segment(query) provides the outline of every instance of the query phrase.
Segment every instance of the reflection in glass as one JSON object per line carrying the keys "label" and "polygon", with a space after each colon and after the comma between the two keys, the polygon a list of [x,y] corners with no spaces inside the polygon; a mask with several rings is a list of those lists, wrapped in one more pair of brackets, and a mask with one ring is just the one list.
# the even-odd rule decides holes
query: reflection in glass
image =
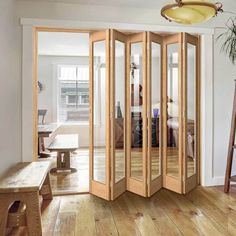
{"label": "reflection in glass", "polygon": [[105,183],[106,165],[106,120],[105,116],[106,110],[106,103],[105,105],[106,99],[105,95],[106,87],[106,71],[105,48],[105,41],[100,41],[98,42],[94,42],[94,48],[93,46],[94,53],[93,64],[94,68],[93,83],[93,116],[94,122],[93,120],[94,136],[94,143],[93,174],[93,179],[98,182]]}
{"label": "reflection in glass", "polygon": [[177,178],[179,174],[179,145],[178,147],[179,141],[179,119],[178,104],[179,100],[178,87],[179,74],[178,61],[179,54],[178,53],[178,47],[179,47],[177,43],[168,45],[167,49],[168,65],[167,94],[167,174]]}
{"label": "reflection in glass", "polygon": [[125,114],[125,44],[122,42],[116,40],[115,43],[115,180],[116,184],[117,182],[125,177],[125,144],[124,146],[125,138],[124,128],[125,122],[124,124]]}
{"label": "reflection in glass", "polygon": [[152,42],[151,45],[151,63],[152,61],[151,68],[151,141],[152,139],[151,146],[151,168],[152,166],[151,179],[153,180],[159,176],[160,174],[160,142],[161,138],[160,131],[160,98],[161,98],[160,93],[161,89],[160,85],[161,73],[161,48],[159,44]]}
{"label": "reflection in glass", "polygon": [[196,119],[195,120],[196,114],[196,107],[195,103],[196,93],[196,46],[188,43],[187,46],[187,135],[186,139],[187,151],[187,177],[189,177],[196,173],[196,152],[195,154],[196,146],[195,148],[196,142],[196,123],[195,125]]}
{"label": "reflection in glass", "polygon": [[143,133],[142,116],[143,94],[143,90],[142,92],[143,87],[142,74],[142,43],[140,42],[131,44],[131,52],[130,79],[130,83],[131,107],[130,111],[131,121],[130,127],[131,131],[130,144],[131,142],[131,177],[139,180],[143,180],[143,168],[142,164],[143,146]]}

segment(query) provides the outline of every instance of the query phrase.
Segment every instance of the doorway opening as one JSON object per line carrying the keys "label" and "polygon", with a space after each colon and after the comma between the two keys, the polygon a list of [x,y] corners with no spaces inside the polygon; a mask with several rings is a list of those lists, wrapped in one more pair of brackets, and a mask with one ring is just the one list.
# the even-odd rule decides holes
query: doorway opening
{"label": "doorway opening", "polygon": [[[37,37],[37,55],[37,79],[38,91],[37,95],[38,119],[38,154],[39,158],[47,158],[52,161],[52,167],[55,171],[50,173],[53,195],[89,192],[89,91],[89,33],[81,32],[59,32],[39,31]],[[59,169],[57,161],[58,150],[52,146],[57,144],[54,142],[64,142],[56,148],[64,148],[65,153],[69,154],[69,159],[64,155],[65,163],[69,161],[71,170],[67,170]],[[77,141],[78,148],[74,149],[70,146]]]}
{"label": "doorway opening", "polygon": [[[48,29],[36,29],[37,41],[36,79],[38,87],[38,115],[47,110],[48,118],[44,117],[41,125],[37,122],[39,155],[48,155],[53,159],[54,165],[52,176],[52,182],[56,185],[54,194],[88,192],[108,200],[113,200],[127,190],[145,197],[149,197],[163,187],[184,195],[199,184],[199,166],[200,158],[199,154],[200,138],[200,77],[199,69],[200,59],[199,50],[200,40],[199,36],[184,33],[170,34],[161,34],[150,32],[123,32],[115,30],[86,31],[58,30],[52,32]],[[63,55],[76,61],[70,62],[59,59],[60,63],[50,62],[52,72],[48,73],[42,59],[47,56],[39,46],[45,36],[45,44],[50,42],[48,34],[56,34],[48,49],[52,53],[62,50],[63,44],[67,43],[68,50],[72,55]],[[45,144],[40,136],[40,126],[48,132],[46,122],[56,123],[54,128]],[[44,80],[50,74],[53,79],[52,90],[48,94],[54,98],[46,99],[41,96],[49,87]],[[69,39],[64,35],[76,35],[77,39]],[[45,99],[53,108],[45,107]],[[80,42],[79,50],[72,46]],[[58,51],[53,47],[58,40]],[[50,152],[44,153],[45,145]],[[62,55],[51,55],[50,58],[57,57]],[[87,191],[82,190],[86,184]],[[86,64],[81,62],[86,58]],[[86,45],[81,43],[86,41]]]}

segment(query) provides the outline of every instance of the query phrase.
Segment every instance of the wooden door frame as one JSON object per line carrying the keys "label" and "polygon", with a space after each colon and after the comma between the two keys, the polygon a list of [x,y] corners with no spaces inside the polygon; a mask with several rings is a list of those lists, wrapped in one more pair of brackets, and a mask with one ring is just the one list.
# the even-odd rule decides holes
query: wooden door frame
{"label": "wooden door frame", "polygon": [[[182,177],[183,175],[182,145],[182,117],[182,95],[181,97],[182,91],[182,42],[182,34],[178,33],[170,36],[165,36],[163,39],[163,99],[162,97],[163,105],[162,104],[163,112],[163,187],[181,194],[183,191]],[[172,44],[178,44],[178,101],[178,113],[179,117],[178,118],[179,126],[178,139],[179,143],[178,144],[179,148],[178,153],[178,161],[179,171],[178,178],[171,176],[167,174],[167,113],[168,115],[167,108],[167,103],[168,103],[167,99],[168,81],[167,83],[168,77],[168,57],[167,46]]]}
{"label": "wooden door frame", "polygon": [[[110,89],[111,107],[110,109],[111,113],[110,118],[111,116],[111,200],[113,200],[123,193],[126,189],[127,164],[126,157],[126,142],[127,138],[126,131],[126,114],[127,108],[126,99],[127,93],[126,95],[127,79],[127,36],[120,32],[116,30],[112,29],[111,32],[111,62],[110,60],[111,67],[110,65],[111,71],[111,85]],[[123,178],[116,183],[115,175],[116,173],[116,169],[115,142],[115,109],[116,103],[115,105],[116,85],[116,76],[115,72],[116,68],[115,67],[116,63],[115,52],[116,48],[115,43],[116,40],[120,42],[124,43],[124,64],[125,68],[124,74],[125,78],[124,85],[124,104],[125,110],[124,108],[123,124],[123,128],[124,160],[125,167],[124,168],[125,174],[124,178]]]}
{"label": "wooden door frame", "polygon": [[[182,105],[184,110],[183,113],[184,114],[183,119],[183,193],[187,193],[199,184],[200,154],[199,150],[200,146],[200,99],[199,101],[200,95],[200,77],[199,62],[200,58],[199,41],[199,37],[191,35],[186,33],[182,33],[183,42],[182,44],[183,58],[182,56],[183,62],[182,61],[183,71],[183,103]],[[192,45],[196,46],[195,65],[196,70],[195,73],[195,83],[196,87],[194,100],[195,106],[195,117],[194,130],[196,139],[194,149],[195,158],[196,162],[195,170],[195,174],[189,177],[187,175],[187,136],[187,119],[188,121],[187,112],[187,103],[188,95],[187,97],[188,90],[187,92],[188,84],[187,76],[188,54],[187,56],[188,51],[187,44],[189,43]]]}
{"label": "wooden door frame", "polygon": [[[162,42],[163,40],[161,36],[157,34],[155,34],[151,32],[147,32],[147,88],[147,112],[148,134],[147,143],[148,141],[147,154],[147,162],[148,160],[147,169],[147,183],[148,187],[147,192],[149,197],[159,190],[163,185],[163,180],[162,176],[163,170],[162,163],[163,163],[162,159],[163,147],[162,142],[163,144],[162,136],[163,138],[162,131],[163,130],[162,123],[162,102],[162,95],[162,88],[163,80],[162,82],[163,68],[163,61],[162,63],[163,55],[162,56],[163,47]],[[152,139],[152,112],[151,108],[152,94],[152,88],[151,90],[152,82],[152,42],[156,43],[160,45],[160,59],[161,57],[160,64],[160,104],[159,129],[159,171],[160,175],[158,176],[153,180],[152,179],[152,159],[151,155]]]}
{"label": "wooden door frame", "polygon": [[[90,154],[90,159],[89,157],[90,162],[89,166],[90,170],[89,177],[90,175],[90,193],[110,201],[110,147],[111,143],[110,138],[110,97],[110,67],[110,29],[105,30],[97,31],[90,33],[89,46],[90,54],[89,52],[90,80],[90,120],[89,124],[90,134],[90,146],[89,150]],[[106,83],[105,96],[106,102],[105,116],[106,142],[106,157],[105,164],[106,162],[105,173],[105,184],[93,179],[93,173],[94,149],[94,112],[93,108],[94,102],[94,95],[93,93],[94,89],[94,85],[93,81],[94,79],[93,52],[94,42],[98,42],[101,41],[105,41],[106,61]]]}
{"label": "wooden door frame", "polygon": [[127,94],[127,147],[127,190],[138,194],[145,197],[147,196],[147,165],[146,160],[147,160],[146,156],[147,152],[147,129],[145,128],[143,129],[142,158],[142,165],[143,181],[131,177],[131,139],[130,141],[131,135],[131,120],[130,105],[131,101],[130,88],[130,67],[131,43],[142,43],[142,71],[143,93],[142,122],[142,126],[147,128],[147,120],[146,113],[147,115],[146,96],[146,54],[147,32],[140,32],[142,33],[137,33],[129,35],[127,39],[127,86],[126,90]]}
{"label": "wooden door frame", "polygon": [[[37,100],[38,96],[38,89],[37,85],[38,77],[38,32],[53,32],[76,33],[88,33],[95,32],[95,30],[86,29],[80,30],[82,29],[55,28],[49,27],[37,27],[32,27],[33,31],[33,98],[33,160],[37,160],[38,142],[38,131],[37,133],[38,117],[37,112],[38,108],[38,104]],[[168,41],[165,36],[163,39],[162,58],[162,73],[164,79],[163,83],[162,104],[161,108],[163,112],[163,126],[162,124],[163,132],[163,147],[166,146],[166,115],[167,101],[165,94],[166,94],[167,85],[166,81],[167,77],[166,70],[167,69],[166,44]],[[197,115],[198,125],[197,131],[199,136],[197,138],[198,142],[197,146],[198,158],[197,171],[198,175],[197,180],[198,185],[200,181],[200,144],[201,146],[200,139],[201,126],[200,121],[200,93],[201,95],[200,86],[200,57],[201,59],[200,50],[200,37],[198,37],[198,57],[197,61],[198,65],[197,76],[198,80],[197,87],[198,85],[197,93],[198,97],[197,101],[198,117]],[[128,132],[130,123],[130,115],[126,110],[127,118],[126,120],[127,124],[127,145],[126,149],[128,162],[127,163],[127,178],[130,173],[130,158],[128,152],[130,148],[129,146],[130,142]],[[163,185],[165,188],[168,184],[171,190],[178,192],[183,192],[183,186],[174,187],[174,181],[173,183],[167,178],[163,177]],[[129,71],[129,62],[130,64],[129,56],[127,56],[127,82],[128,86],[126,86],[127,104],[130,104],[129,89],[130,76]],[[163,148],[163,175],[166,175],[166,152],[165,148]],[[180,50],[183,46],[183,33],[179,33],[180,37],[181,47],[179,47],[179,57],[181,54]],[[136,184],[131,188],[127,179],[127,189],[138,189],[141,185]],[[144,176],[145,186],[147,186],[147,168],[144,168],[143,172]],[[147,41],[147,32],[142,32],[143,36],[144,44],[146,45]],[[143,61],[145,61],[147,56],[146,51],[146,46],[144,46],[143,49]],[[147,74],[144,71],[143,76],[144,87],[146,87],[146,79]],[[144,104],[147,104],[147,95],[143,93]],[[130,55],[130,47],[128,39],[127,51],[127,55]],[[141,191],[139,195],[147,196],[147,192]],[[147,146],[143,146],[143,155],[145,155]],[[137,40],[137,38],[130,35],[129,36],[130,39]],[[144,135],[144,142],[147,143],[147,135]],[[147,112],[147,106],[145,105],[143,111],[143,113],[145,109],[145,115]],[[181,85],[179,89],[183,90],[183,85]],[[180,171],[181,176],[183,176],[183,170]],[[179,142],[181,143],[183,139],[180,137]],[[143,63],[146,72],[146,64]],[[182,167],[184,162],[180,161]],[[179,77],[183,76],[183,71]],[[106,46],[109,47],[108,44],[110,44],[110,39],[109,42]],[[111,126],[107,123],[107,127]],[[180,127],[184,127],[182,123]],[[110,177],[109,179],[109,187],[110,185]],[[146,126],[147,124],[147,119],[143,119],[146,120]],[[168,37],[174,37],[173,35]],[[143,88],[145,92],[147,90]],[[110,102],[109,104],[109,110],[110,108]],[[108,166],[110,167],[110,162]]]}

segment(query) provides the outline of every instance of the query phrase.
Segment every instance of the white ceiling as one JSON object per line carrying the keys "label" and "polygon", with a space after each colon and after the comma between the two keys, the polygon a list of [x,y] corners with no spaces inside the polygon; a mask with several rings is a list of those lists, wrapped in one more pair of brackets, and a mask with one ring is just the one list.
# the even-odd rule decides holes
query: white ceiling
{"label": "white ceiling", "polygon": [[[159,9],[167,3],[172,3],[176,0],[145,0],[147,1],[141,0],[27,0],[30,1],[34,1],[43,2],[41,1],[49,2],[53,2],[72,3],[78,4],[93,5],[111,6],[124,7],[134,7],[151,8],[155,7],[155,8]],[[236,0],[219,0],[220,3],[221,1],[225,7],[225,9],[229,11],[232,10],[232,6],[235,10],[236,8]],[[205,1],[212,2],[214,3],[219,1],[216,0],[199,0],[201,1]],[[194,0],[187,0],[190,1],[196,1]]]}

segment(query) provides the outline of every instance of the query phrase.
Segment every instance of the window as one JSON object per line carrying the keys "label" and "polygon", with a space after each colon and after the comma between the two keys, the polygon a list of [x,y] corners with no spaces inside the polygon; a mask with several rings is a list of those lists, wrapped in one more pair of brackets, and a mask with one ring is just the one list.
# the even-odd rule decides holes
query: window
{"label": "window", "polygon": [[59,93],[58,96],[58,121],[62,123],[76,123],[81,122],[88,123],[89,119],[89,68],[87,65],[83,66],[70,65],[60,66],[59,65],[58,88]]}

